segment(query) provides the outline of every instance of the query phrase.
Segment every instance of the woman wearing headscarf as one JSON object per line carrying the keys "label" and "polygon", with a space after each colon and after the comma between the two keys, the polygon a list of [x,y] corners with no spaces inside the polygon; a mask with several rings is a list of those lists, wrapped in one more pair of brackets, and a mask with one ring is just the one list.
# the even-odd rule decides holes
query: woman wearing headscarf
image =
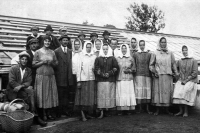
{"label": "woman wearing headscarf", "polygon": [[78,85],[77,83],[77,88],[75,102],[75,106],[79,106],[81,111],[82,119],[82,121],[86,121],[87,119],[84,111],[93,111],[95,110],[96,102],[96,87],[94,71],[94,64],[96,57],[96,55],[94,55],[93,50],[92,44],[90,41],[86,41],[83,48],[82,55],[79,61],[80,63],[80,65],[78,65],[77,74],[76,72],[77,79]]}
{"label": "woman wearing headscarf", "polygon": [[72,44],[72,51],[73,49],[72,54],[72,71],[75,76],[76,74],[80,60],[82,53],[82,41],[81,43],[80,39],[77,38],[77,40],[76,38]]}
{"label": "woman wearing headscarf", "polygon": [[[133,78],[133,74],[136,70],[135,63],[134,59],[130,56],[130,52],[129,47],[127,44],[122,44],[120,47],[120,54],[117,59],[119,67],[120,70],[117,78],[116,87],[116,102],[117,110],[119,110],[121,112],[123,110],[127,111],[132,110],[134,110],[136,105],[135,93],[134,88]],[[128,112],[127,112],[128,114],[130,113]],[[121,115],[121,113],[118,114]]]}
{"label": "woman wearing headscarf", "polygon": [[149,65],[150,70],[153,74],[153,79],[152,98],[152,104],[157,107],[155,112],[154,115],[158,115],[159,113],[159,107],[167,107],[167,111],[170,115],[168,108],[171,104],[173,89],[173,74],[178,75],[176,65],[174,54],[170,51],[168,49],[167,45],[167,41],[165,37],[161,37],[163,38],[160,38],[157,49],[154,54],[152,54],[150,61],[150,67]]}
{"label": "woman wearing headscarf", "polygon": [[[188,115],[188,106],[194,106],[197,92],[197,88],[198,76],[197,78],[198,72],[198,66],[197,62],[192,56],[192,51],[189,50],[189,47],[188,47],[184,45],[182,48],[183,57],[179,60],[178,59],[177,65],[178,71],[180,75],[178,82],[175,85],[173,97],[173,104],[178,104],[179,106],[179,112],[174,116],[178,116],[183,114],[183,117],[187,117]],[[183,109],[184,107],[184,111]]]}
{"label": "woman wearing headscarf", "polygon": [[151,114],[151,112],[149,110],[149,105],[151,101],[151,84],[152,86],[151,79],[151,74],[149,69],[149,65],[151,57],[151,55],[145,48],[145,42],[144,40],[140,40],[139,43],[139,48],[138,52],[135,53],[133,57],[134,57],[136,66],[135,83],[135,92],[137,104],[139,105],[139,111],[138,113],[142,112],[142,104],[144,104],[146,105],[146,109],[149,114]]}
{"label": "woman wearing headscarf", "polygon": [[98,107],[101,111],[101,115],[97,118],[103,118],[103,110],[101,109],[105,109],[107,110],[115,107],[116,105],[116,84],[115,86],[116,78],[117,74],[119,70],[119,67],[116,59],[112,55],[112,51],[108,44],[105,44],[103,45],[98,58],[96,58],[95,63],[95,72],[97,84],[97,109]]}
{"label": "woman wearing headscarf", "polygon": [[98,58],[100,50],[101,49],[103,44],[101,40],[100,39],[96,39],[94,42],[94,53]]}
{"label": "woman wearing headscarf", "polygon": [[36,51],[33,60],[33,67],[35,67],[37,68],[36,72],[36,76],[34,88],[36,97],[36,101],[38,108],[42,108],[43,110],[43,120],[52,119],[50,120],[55,119],[50,113],[49,110],[46,110],[48,112],[45,112],[45,108],[46,109],[52,109],[50,108],[57,107],[58,105],[58,95],[56,82],[54,73],[54,69],[53,69],[58,63],[56,56],[54,52],[54,51],[49,48],[50,46],[51,40],[50,36],[47,35],[43,37],[43,42],[44,44],[42,48]]}
{"label": "woman wearing headscarf", "polygon": [[131,38],[130,51],[131,56],[133,57],[133,56],[138,50],[138,44],[136,43],[138,43],[136,38]]}

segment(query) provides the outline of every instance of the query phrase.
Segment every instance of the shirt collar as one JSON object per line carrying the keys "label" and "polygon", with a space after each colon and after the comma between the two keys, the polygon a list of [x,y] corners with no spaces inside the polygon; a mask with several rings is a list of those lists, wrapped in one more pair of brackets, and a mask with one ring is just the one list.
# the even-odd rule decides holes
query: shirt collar
{"label": "shirt collar", "polygon": [[41,35],[37,34],[37,36],[34,36],[32,33],[31,35],[32,37],[37,38]]}
{"label": "shirt collar", "polygon": [[32,51],[31,49],[32,54],[35,55],[35,51]]}
{"label": "shirt collar", "polygon": [[[68,47],[63,47],[61,44],[61,50],[62,48],[63,52],[67,52],[67,48]],[[65,48],[66,51],[64,51],[64,48]]]}

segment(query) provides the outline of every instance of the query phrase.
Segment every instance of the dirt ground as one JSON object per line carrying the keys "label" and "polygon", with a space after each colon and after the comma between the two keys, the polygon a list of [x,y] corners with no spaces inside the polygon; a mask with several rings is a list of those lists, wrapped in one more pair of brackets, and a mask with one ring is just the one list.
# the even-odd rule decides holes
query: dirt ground
{"label": "dirt ground", "polygon": [[62,124],[57,125],[53,127],[43,130],[43,129],[31,132],[32,133],[125,133],[129,132],[140,133],[196,133],[200,132],[200,113],[194,112],[190,112],[190,116],[186,118],[181,117],[169,116],[168,114],[162,113],[160,115],[156,116],[152,115],[148,115],[147,113],[135,114],[131,115],[117,116],[105,117],[102,119],[91,119],[85,122],[79,121],[69,122]]}

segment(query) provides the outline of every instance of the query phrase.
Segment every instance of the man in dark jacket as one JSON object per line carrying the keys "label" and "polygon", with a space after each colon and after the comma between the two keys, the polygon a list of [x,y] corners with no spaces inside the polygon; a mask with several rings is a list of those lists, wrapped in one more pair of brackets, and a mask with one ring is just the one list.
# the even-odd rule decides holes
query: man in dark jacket
{"label": "man in dark jacket", "polygon": [[106,43],[110,45],[111,41],[109,38],[109,37],[111,34],[106,30],[105,30],[102,35],[103,36],[103,40],[102,40],[104,45],[104,43]]}
{"label": "man in dark jacket", "polygon": [[38,50],[39,47],[38,40],[34,38],[33,38],[31,39],[30,39],[28,43],[29,48],[30,49],[26,51],[30,56],[29,61],[28,59],[27,67],[31,68],[32,72],[32,81],[31,86],[34,86],[36,74],[36,68],[33,68],[32,65],[33,58],[36,50]]}
{"label": "man in dark jacket", "polygon": [[28,36],[26,44],[26,50],[29,50],[29,43],[28,45],[29,40],[33,38],[38,40],[39,47],[41,47],[42,40],[43,40],[41,35],[38,34],[39,30],[39,27],[35,26],[34,26],[30,28],[32,29],[31,30],[32,34],[29,36]]}
{"label": "man in dark jacket", "polygon": [[98,37],[98,34],[94,32],[95,33],[91,33],[90,38],[93,45],[95,41]]}
{"label": "man in dark jacket", "polygon": [[[55,52],[58,62],[59,62],[56,68],[55,69],[55,74],[58,91],[59,103],[59,112],[57,112],[58,117],[59,117],[63,114],[69,116],[73,106],[74,98],[74,91],[72,86],[73,84],[72,65],[72,50],[66,47],[69,45],[70,39],[71,38],[65,35],[64,35],[60,37],[60,40],[61,46],[55,50]],[[68,106],[71,105],[71,108]]]}
{"label": "man in dark jacket", "polygon": [[[44,31],[46,34],[46,35],[50,36],[51,40],[51,43],[49,48],[52,50],[54,50],[60,46],[60,44],[57,38],[58,37],[53,36],[52,34],[54,30],[52,29],[51,25],[47,25],[47,26],[44,30]],[[42,48],[44,44],[44,40],[42,40],[41,46]]]}
{"label": "man in dark jacket", "polygon": [[78,37],[80,40],[82,44],[82,49],[84,46],[86,35],[81,31],[78,35]]}

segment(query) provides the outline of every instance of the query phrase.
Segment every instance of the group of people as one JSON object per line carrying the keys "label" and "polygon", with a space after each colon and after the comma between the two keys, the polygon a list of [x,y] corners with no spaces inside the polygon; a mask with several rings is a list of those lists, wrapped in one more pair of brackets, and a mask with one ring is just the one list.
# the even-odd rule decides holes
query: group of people
{"label": "group of people", "polygon": [[[63,115],[70,116],[74,110],[80,110],[83,122],[89,118],[93,118],[92,114],[98,110],[100,119],[105,116],[109,116],[109,111],[117,110],[119,116],[124,113],[131,114],[137,104],[139,108],[137,112],[141,112],[144,104],[146,111],[150,114],[158,115],[161,107],[166,107],[168,113],[170,114],[168,107],[176,103],[179,107],[179,111],[175,116],[182,115],[188,117],[188,106],[194,106],[197,90],[197,79],[198,69],[197,61],[190,55],[189,48],[185,44],[182,48],[183,57],[176,62],[173,52],[169,51],[167,45],[167,39],[164,37],[160,38],[158,44],[156,51],[150,51],[146,49],[144,40],[139,40],[139,44],[136,38],[131,38],[131,44],[121,44],[118,50],[118,41],[116,37],[110,38],[111,33],[104,31],[102,40],[98,38],[98,34],[92,32],[90,36],[90,41],[85,40],[86,35],[82,32],[72,41],[67,34],[67,30],[64,26],[59,29],[61,36],[57,38],[52,35],[53,31],[52,27],[48,25],[45,30],[46,35],[42,36],[38,34],[39,28],[34,25],[31,29],[33,34],[28,37],[26,46],[27,50],[14,57],[11,62],[12,66],[9,73],[9,82],[7,90],[7,97],[10,102],[16,98],[20,98],[25,99],[30,106],[30,110],[37,116],[37,120],[44,125],[47,119],[52,120]],[[156,107],[156,112],[152,113],[149,108],[149,104]],[[75,103],[72,105],[69,103]],[[43,121],[39,119],[41,117]],[[37,112],[42,112],[41,114]]]}

